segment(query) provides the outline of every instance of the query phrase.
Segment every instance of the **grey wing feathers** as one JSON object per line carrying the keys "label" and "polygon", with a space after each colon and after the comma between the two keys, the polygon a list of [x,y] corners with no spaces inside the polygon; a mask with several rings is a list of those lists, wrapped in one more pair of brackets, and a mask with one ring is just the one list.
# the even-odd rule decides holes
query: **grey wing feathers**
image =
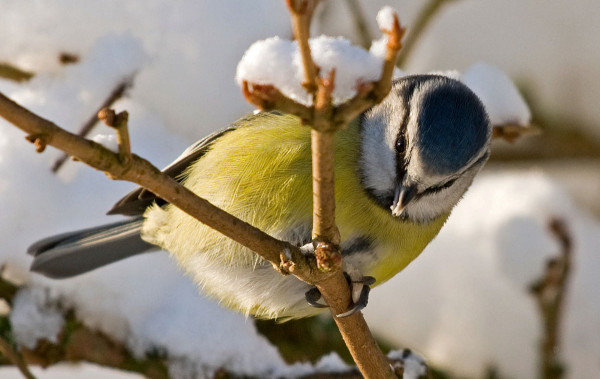
{"label": "grey wing feathers", "polygon": [[28,254],[35,256],[31,266],[31,270],[52,278],[67,278],[87,272],[97,268],[134,255],[145,252],[156,247],[142,240],[140,234],[141,227],[144,220],[142,216],[133,219],[115,223],[54,236],[38,241],[28,249]]}

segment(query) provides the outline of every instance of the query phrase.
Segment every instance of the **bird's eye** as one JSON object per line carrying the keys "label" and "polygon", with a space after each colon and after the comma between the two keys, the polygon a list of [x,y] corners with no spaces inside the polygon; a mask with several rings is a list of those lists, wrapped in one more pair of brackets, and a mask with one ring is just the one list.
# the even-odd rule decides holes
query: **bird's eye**
{"label": "bird's eye", "polygon": [[406,140],[404,135],[402,134],[400,134],[397,139],[396,142],[395,147],[396,153],[403,156],[406,150]]}

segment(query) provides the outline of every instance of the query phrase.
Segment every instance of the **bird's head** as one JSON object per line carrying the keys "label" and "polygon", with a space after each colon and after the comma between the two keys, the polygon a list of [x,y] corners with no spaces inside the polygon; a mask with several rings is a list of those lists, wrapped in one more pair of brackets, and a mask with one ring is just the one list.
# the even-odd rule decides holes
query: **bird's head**
{"label": "bird's head", "polygon": [[363,114],[361,123],[362,145],[360,165],[363,185],[376,202],[387,209],[395,216],[417,223],[427,222],[450,212],[463,195],[489,156],[489,147],[491,136],[491,126],[483,104],[472,91],[459,81],[436,75],[414,75],[395,80],[391,92],[383,102]]}

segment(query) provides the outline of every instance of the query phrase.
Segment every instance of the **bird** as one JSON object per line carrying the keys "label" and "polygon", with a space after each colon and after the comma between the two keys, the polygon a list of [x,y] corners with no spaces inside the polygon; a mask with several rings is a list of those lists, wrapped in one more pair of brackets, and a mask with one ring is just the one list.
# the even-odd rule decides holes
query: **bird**
{"label": "bird", "polygon": [[[489,157],[492,128],[484,104],[463,82],[442,75],[418,74],[394,79],[390,93],[381,103],[370,108],[335,135],[335,215],[340,234],[344,269],[351,281],[376,286],[390,279],[415,259],[436,236]],[[27,251],[34,257],[30,270],[52,278],[69,278],[134,255],[160,248],[168,252],[203,292],[227,307],[248,315],[282,321],[311,316],[320,312],[314,287],[291,275],[283,276],[256,254],[208,227],[147,190],[138,188],[119,201],[108,213],[129,216],[123,221],[46,238],[33,244]],[[295,116],[275,111],[265,111],[249,115],[195,143],[164,171],[200,196],[226,211],[276,237],[302,247],[311,246],[312,214],[312,186],[310,130]]]}

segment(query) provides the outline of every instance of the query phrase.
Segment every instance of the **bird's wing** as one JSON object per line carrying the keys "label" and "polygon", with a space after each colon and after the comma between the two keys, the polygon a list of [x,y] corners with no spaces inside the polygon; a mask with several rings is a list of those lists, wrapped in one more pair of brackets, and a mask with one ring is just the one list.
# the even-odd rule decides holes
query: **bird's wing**
{"label": "bird's wing", "polygon": [[[225,134],[238,128],[254,118],[263,117],[275,114],[280,114],[277,112],[260,112],[260,113],[249,115],[237,121],[228,127],[215,132],[201,139],[189,147],[172,163],[162,170],[163,172],[181,182],[181,176],[189,165],[196,161],[204,155],[215,141]],[[130,216],[135,216],[143,214],[147,207],[155,202],[159,205],[163,205],[168,202],[158,197],[153,193],[142,187],[139,187],[125,196],[114,205],[107,213],[108,215],[119,214]]]}

